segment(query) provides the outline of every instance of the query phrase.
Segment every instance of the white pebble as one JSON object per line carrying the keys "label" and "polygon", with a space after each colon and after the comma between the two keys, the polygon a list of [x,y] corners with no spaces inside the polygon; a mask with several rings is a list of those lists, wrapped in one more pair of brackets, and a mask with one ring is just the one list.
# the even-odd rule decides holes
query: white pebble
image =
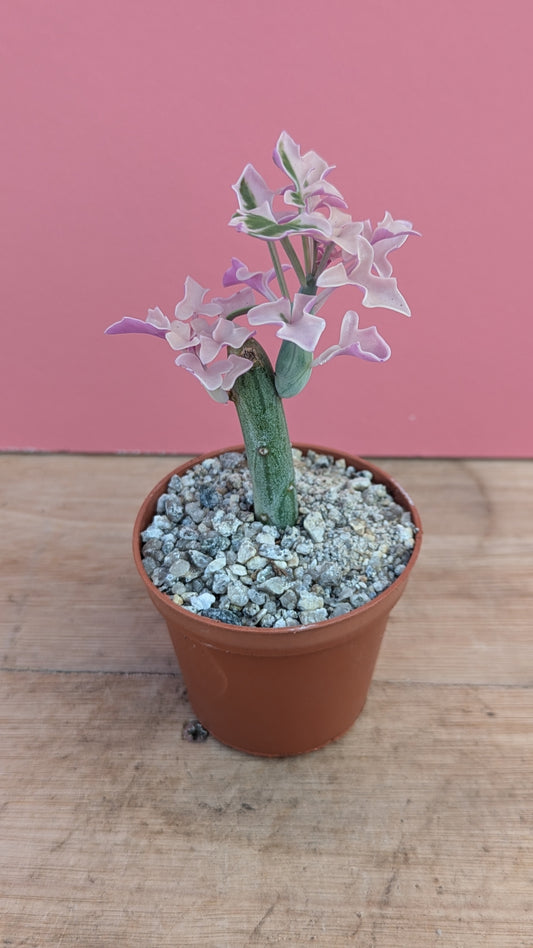
{"label": "white pebble", "polygon": [[204,592],[198,595],[190,597],[190,606],[196,611],[202,611],[210,608],[215,601],[215,596],[210,593]]}
{"label": "white pebble", "polygon": [[319,511],[313,511],[305,517],[303,522],[304,526],[311,538],[316,543],[323,543],[325,532],[325,524],[321,512]]}

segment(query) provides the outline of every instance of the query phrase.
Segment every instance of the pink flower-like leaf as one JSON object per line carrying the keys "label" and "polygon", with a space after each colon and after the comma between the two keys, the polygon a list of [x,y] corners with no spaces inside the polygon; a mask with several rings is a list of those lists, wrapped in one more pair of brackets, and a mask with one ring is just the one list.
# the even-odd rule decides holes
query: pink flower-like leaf
{"label": "pink flower-like leaf", "polygon": [[294,297],[292,308],[290,301],[284,297],[275,301],[258,305],[248,313],[248,319],[251,325],[274,324],[281,325],[276,334],[278,338],[293,342],[301,348],[309,352],[313,352],[326,325],[325,320],[310,313],[317,299],[304,294],[297,293]]}
{"label": "pink flower-like leaf", "polygon": [[357,253],[358,242],[358,238],[363,232],[364,226],[362,222],[353,221],[350,215],[337,208],[331,207],[329,217],[329,222],[331,229],[331,240],[344,252],[351,255]]}
{"label": "pink flower-like leaf", "polygon": [[[233,257],[231,266],[225,271],[222,282],[224,286],[230,286],[238,284],[245,284],[269,300],[273,300],[276,298],[274,292],[270,289],[269,285],[275,277],[275,272],[274,267],[267,271],[250,271],[242,261],[237,258]],[[284,271],[290,269],[289,264],[285,264],[281,267]]]}
{"label": "pink flower-like leaf", "polygon": [[243,310],[247,310],[255,305],[255,297],[252,289],[247,286],[242,289],[237,291],[229,297],[213,297],[211,302],[220,306],[220,314],[224,319],[228,319],[234,314]]}
{"label": "pink flower-like leaf", "polygon": [[231,390],[237,378],[251,368],[253,363],[249,360],[233,354],[226,358],[207,366],[203,364],[200,358],[192,352],[186,352],[178,356],[175,361],[177,365],[183,367],[196,376],[202,384],[217,401],[226,402],[228,398],[227,392]]}
{"label": "pink flower-like leaf", "polygon": [[394,220],[388,211],[386,212],[384,218],[377,227],[373,230],[370,221],[365,221],[363,235],[373,247],[374,255],[374,267],[380,276],[391,277],[393,267],[387,257],[390,252],[402,246],[410,235],[420,236],[419,232],[413,230],[413,226],[411,222],[403,220]]}
{"label": "pink flower-like leaf", "polygon": [[149,310],[145,320],[132,317],[124,317],[119,321],[112,324],[105,331],[106,334],[125,334],[138,333],[154,335],[160,338],[165,338],[170,329],[171,325],[169,320],[158,307]]}
{"label": "pink flower-like leaf", "polygon": [[208,290],[204,288],[188,275],[185,282],[185,297],[176,305],[175,312],[175,319],[185,320],[197,315],[216,316],[220,314],[220,307],[216,304],[203,302]]}
{"label": "pink flower-like leaf", "polygon": [[286,323],[290,317],[291,306],[289,298],[283,297],[270,302],[260,304],[252,308],[247,315],[248,320],[251,325],[280,324]]}
{"label": "pink flower-like leaf", "polygon": [[176,320],[171,323],[170,331],[165,336],[167,342],[173,350],[181,350],[189,348],[197,343],[197,339],[193,331],[190,323]]}
{"label": "pink flower-like leaf", "polygon": [[339,343],[330,347],[315,359],[313,363],[314,367],[320,365],[339,355],[353,355],[368,361],[383,362],[388,360],[391,354],[390,348],[386,342],[380,335],[375,326],[359,329],[359,316],[353,311],[347,311],[342,322]]}
{"label": "pink flower-like leaf", "polygon": [[208,324],[203,318],[196,318],[191,321],[197,340],[197,353],[202,363],[206,365],[216,358],[223,346],[230,346],[237,349],[241,347],[247,339],[254,335],[255,331],[239,325],[222,318],[217,319],[216,324]]}
{"label": "pink flower-like leaf", "polygon": [[248,211],[236,211],[228,223],[233,226],[240,232],[266,240],[280,240],[285,237],[294,235],[311,236],[322,241],[331,239],[331,227],[326,217],[318,212],[307,213],[306,211],[290,216],[275,215],[269,204],[266,203]]}
{"label": "pink flower-like leaf", "polygon": [[364,291],[363,304],[368,307],[383,307],[399,312],[410,317],[410,310],[406,301],[399,291],[396,278],[380,276],[372,272],[374,261],[374,251],[369,242],[363,236],[356,237],[357,245],[357,253],[353,255],[344,254],[342,261],[324,271],[317,280],[317,286],[330,288],[348,285],[356,285]]}
{"label": "pink flower-like leaf", "polygon": [[274,197],[274,193],[267,185],[263,178],[257,171],[252,164],[247,164],[242,173],[238,181],[232,187],[236,194],[239,202],[239,207],[241,211],[249,211],[266,203],[271,206]]}
{"label": "pink flower-like leaf", "polygon": [[285,130],[279,138],[273,154],[274,163],[291,178],[293,185],[283,190],[285,203],[310,210],[306,203],[311,199],[320,198],[314,206],[325,205],[345,207],[345,202],[340,193],[334,186],[325,180],[327,176],[334,166],[329,166],[314,150],[301,155],[299,147]]}

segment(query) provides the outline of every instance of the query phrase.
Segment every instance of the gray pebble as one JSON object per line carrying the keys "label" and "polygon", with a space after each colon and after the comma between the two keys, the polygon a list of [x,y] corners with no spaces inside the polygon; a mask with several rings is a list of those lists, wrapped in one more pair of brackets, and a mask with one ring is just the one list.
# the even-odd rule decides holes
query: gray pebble
{"label": "gray pebble", "polygon": [[213,575],[211,587],[213,593],[217,595],[225,594],[227,592],[229,581],[229,574],[225,571],[219,571]]}
{"label": "gray pebble", "polygon": [[227,590],[227,597],[230,603],[239,607],[245,606],[249,599],[248,591],[244,585],[238,581],[229,583]]}
{"label": "gray pebble", "polygon": [[320,608],[312,611],[305,611],[300,613],[300,622],[304,625],[308,625],[323,621],[325,621],[328,617],[327,610],[324,608]]}
{"label": "gray pebble", "polygon": [[237,561],[241,564],[245,564],[254,557],[257,555],[257,548],[249,539],[245,538],[240,544],[237,553]]}
{"label": "gray pebble", "polygon": [[[323,542],[325,531],[325,523],[321,513],[318,509],[317,511],[313,511],[304,518],[303,524],[305,528],[314,542],[319,544]],[[301,552],[298,549],[297,552]]]}
{"label": "gray pebble", "polygon": [[239,624],[240,620],[238,615],[230,610],[212,607],[205,610],[200,611],[199,614],[211,619],[212,619],[229,624]]}
{"label": "gray pebble", "polygon": [[204,592],[196,596],[191,597],[190,601],[190,605],[193,610],[197,612],[208,610],[215,601],[216,597],[210,593]]}
{"label": "gray pebble", "polygon": [[284,578],[275,576],[266,580],[261,584],[260,589],[279,597],[285,593],[289,585],[288,580]]}
{"label": "gray pebble", "polygon": [[305,611],[314,611],[322,609],[324,602],[323,598],[312,593],[305,591],[300,594],[297,604],[297,609]]}

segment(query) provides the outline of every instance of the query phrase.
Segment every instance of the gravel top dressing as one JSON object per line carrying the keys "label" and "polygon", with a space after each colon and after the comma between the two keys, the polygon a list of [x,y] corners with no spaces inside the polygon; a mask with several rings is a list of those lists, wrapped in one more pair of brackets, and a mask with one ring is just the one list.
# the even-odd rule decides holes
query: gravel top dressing
{"label": "gravel top dressing", "polygon": [[143,565],[154,585],[180,605],[196,613],[231,624],[272,628],[304,626],[344,614],[367,602],[388,587],[404,569],[412,552],[416,530],[409,513],[396,503],[383,485],[373,483],[371,472],[357,470],[330,456],[293,449],[300,512],[297,526],[281,530],[254,520],[252,490],[244,453],[228,452],[201,462],[181,476],[174,475],[159,500],[153,522],[141,533]]}

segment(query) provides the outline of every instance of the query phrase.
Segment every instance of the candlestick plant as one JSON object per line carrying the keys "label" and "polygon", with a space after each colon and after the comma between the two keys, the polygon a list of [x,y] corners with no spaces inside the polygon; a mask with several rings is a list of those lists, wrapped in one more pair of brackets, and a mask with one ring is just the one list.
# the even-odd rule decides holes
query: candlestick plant
{"label": "candlestick plant", "polygon": [[[358,313],[349,309],[342,318],[338,343],[316,352],[327,321],[318,314],[336,288],[349,285],[359,289],[364,307],[383,307],[410,316],[410,310],[396,283],[388,256],[415,232],[410,221],[396,220],[387,212],[376,228],[368,221],[353,221],[342,196],[328,178],[332,168],[312,150],[304,154],[286,131],[282,133],[274,149],[273,160],[290,181],[274,192],[251,164],[247,164],[233,188],[239,204],[229,223],[236,230],[267,243],[271,265],[264,271],[251,271],[240,258],[234,257],[222,278],[224,288],[239,287],[227,296],[207,297],[209,291],[188,275],[185,281],[185,293],[170,319],[158,307],[149,310],[146,319],[126,317],[108,327],[107,334],[144,333],[163,338],[176,354],[175,363],[193,374],[216,402],[233,402],[239,416],[253,488],[255,517],[281,528],[295,524],[298,512],[291,447],[282,400],[297,395],[305,387],[314,369],[343,354],[380,363],[390,358],[390,348],[375,326],[360,328]],[[274,366],[257,338],[257,327],[271,324],[281,342]]]}

